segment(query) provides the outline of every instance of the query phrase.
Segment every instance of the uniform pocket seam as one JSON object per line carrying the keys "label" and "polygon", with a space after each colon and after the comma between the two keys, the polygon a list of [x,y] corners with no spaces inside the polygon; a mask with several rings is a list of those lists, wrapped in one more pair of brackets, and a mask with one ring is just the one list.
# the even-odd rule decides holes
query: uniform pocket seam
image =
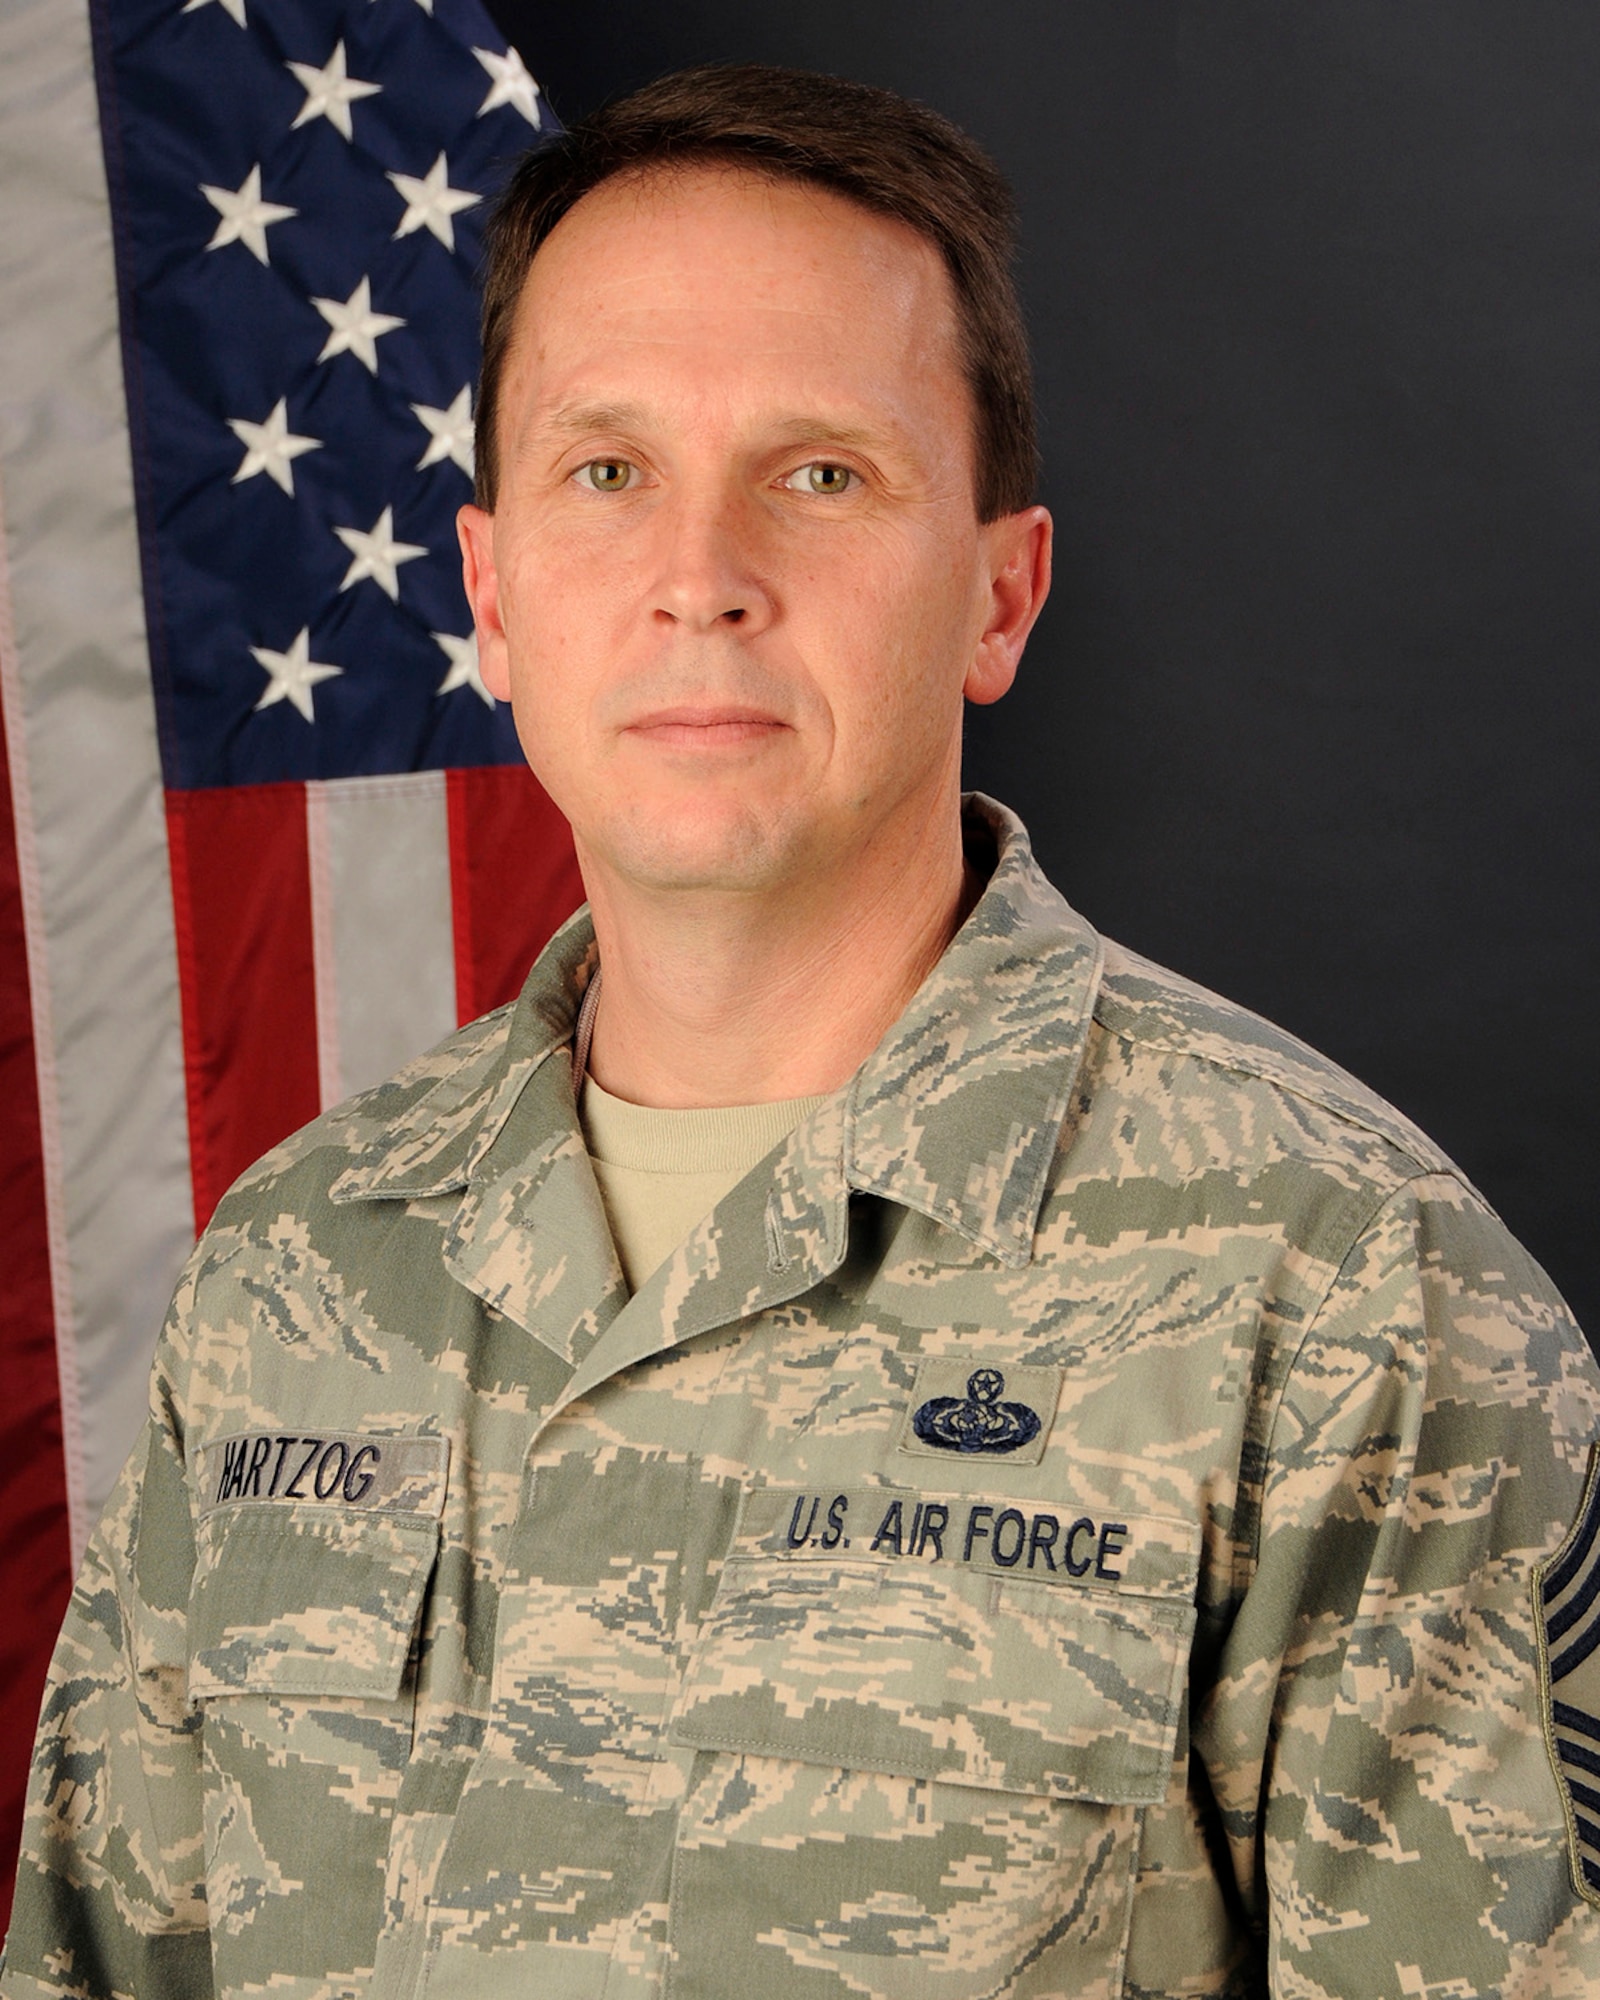
{"label": "uniform pocket seam", "polygon": [[[191,1705],[242,1697],[327,1698],[402,1701],[427,1588],[438,1559],[441,1526],[433,1517],[408,1513],[329,1522],[329,1509],[317,1508],[312,1519],[275,1506],[270,1515],[210,1515],[219,1525],[206,1536],[191,1589],[188,1694]],[[272,1566],[257,1553],[265,1547],[294,1571],[297,1590],[274,1589]],[[332,1628],[324,1642],[303,1628],[323,1615]],[[365,1573],[367,1596],[358,1595],[355,1578]],[[371,1651],[363,1661],[357,1640]]]}

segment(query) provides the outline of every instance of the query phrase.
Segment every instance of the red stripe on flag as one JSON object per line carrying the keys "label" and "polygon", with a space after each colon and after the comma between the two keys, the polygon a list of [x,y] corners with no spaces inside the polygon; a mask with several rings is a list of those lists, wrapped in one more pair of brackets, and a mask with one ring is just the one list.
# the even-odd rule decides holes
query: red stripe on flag
{"label": "red stripe on flag", "polygon": [[[45,1204],[44,1168],[23,912],[10,787],[0,799],[0,1135],[0,1236],[6,1247],[0,1297],[0,1568],[0,1887],[0,1931],[9,1914],[29,1761],[46,1668],[71,1587],[66,1484]],[[0,773],[8,770],[4,721],[0,716]]]}
{"label": "red stripe on flag", "polygon": [[229,1183],[263,1152],[319,1113],[320,1104],[310,882],[304,786],[286,783],[166,794],[183,1022],[192,1173],[197,1230],[202,1229]]}
{"label": "red stripe on flag", "polygon": [[530,770],[510,765],[451,770],[446,773],[458,1022],[464,1023],[516,996],[537,953],[584,898],[568,825]]}

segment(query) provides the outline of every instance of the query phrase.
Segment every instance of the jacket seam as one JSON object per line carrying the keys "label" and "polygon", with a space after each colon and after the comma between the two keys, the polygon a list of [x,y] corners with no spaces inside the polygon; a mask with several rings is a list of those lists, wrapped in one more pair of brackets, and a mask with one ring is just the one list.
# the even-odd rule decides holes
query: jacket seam
{"label": "jacket seam", "polygon": [[1252,1542],[1248,1566],[1251,1577],[1259,1565],[1268,1469],[1273,1460],[1275,1441],[1287,1390],[1312,1339],[1320,1327],[1332,1293],[1360,1245],[1368,1238],[1378,1220],[1402,1195],[1422,1181],[1441,1177],[1453,1179],[1469,1192],[1475,1192],[1460,1174],[1430,1170],[1406,1176],[1389,1188],[1372,1204],[1351,1236],[1341,1260],[1330,1275],[1284,1369],[1272,1402],[1271,1417],[1263,1432],[1261,1458],[1261,1495],[1252,1526]]}
{"label": "jacket seam", "polygon": [[[1251,1061],[1241,1052],[1237,1060],[1210,1053],[1178,1039],[1144,1032],[1127,1024],[1105,1020],[1096,1008],[1093,1020],[1103,1031],[1129,1047],[1158,1050],[1224,1074],[1251,1079],[1313,1108],[1378,1142],[1417,1170],[1408,1179],[1439,1173],[1450,1174],[1471,1188],[1460,1168],[1417,1129],[1414,1136],[1424,1150],[1400,1134],[1387,1130],[1373,1119],[1331,1100],[1327,1095],[1273,1073],[1261,1063]],[[1352,1088],[1365,1088],[1351,1077]],[[1397,1116],[1408,1125],[1402,1112]]]}

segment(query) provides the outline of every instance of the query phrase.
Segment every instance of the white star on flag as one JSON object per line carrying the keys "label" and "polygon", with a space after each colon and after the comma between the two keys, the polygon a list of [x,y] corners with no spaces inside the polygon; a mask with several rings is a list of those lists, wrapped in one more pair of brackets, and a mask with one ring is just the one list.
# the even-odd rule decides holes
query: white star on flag
{"label": "white star on flag", "polygon": [[475,428],[471,414],[471,386],[464,386],[448,407],[442,409],[414,403],[410,408],[430,434],[429,442],[415,469],[423,469],[449,459],[471,478],[474,472],[474,438]]}
{"label": "white star on flag", "polygon": [[293,496],[292,460],[305,453],[320,448],[322,441],[308,436],[295,435],[288,430],[285,398],[281,398],[263,423],[255,423],[241,419],[228,419],[229,426],[247,448],[231,483],[237,484],[264,472],[287,494]]}
{"label": "white star on flag", "polygon": [[393,536],[392,507],[385,507],[371,530],[365,533],[351,528],[336,526],[333,531],[351,553],[352,560],[340,585],[340,591],[348,590],[363,579],[372,578],[394,602],[398,600],[398,566],[428,553],[426,547],[396,541]]}
{"label": "white star on flag", "polygon": [[[224,9],[235,21],[239,27],[243,28],[247,26],[244,0],[220,0]],[[190,13],[209,3],[209,0],[187,0],[181,12]]]}
{"label": "white star on flag", "polygon": [[448,187],[446,155],[441,151],[425,177],[421,179],[391,171],[387,176],[408,204],[394,235],[397,240],[425,226],[448,250],[454,251],[453,215],[479,203],[482,197],[476,193]]}
{"label": "white star on flag", "polygon": [[473,54],[492,79],[491,86],[476,114],[480,118],[499,106],[508,105],[517,110],[538,130],[542,124],[538,107],[539,87],[526,68],[518,50],[513,47],[500,54],[490,50],[474,47]]}
{"label": "white star on flag", "polygon": [[321,363],[344,351],[352,353],[375,375],[377,371],[376,339],[384,334],[405,325],[405,319],[372,311],[369,280],[363,277],[345,303],[314,297],[311,302],[328,323],[331,330],[317,359]]}
{"label": "white star on flag", "polygon": [[350,106],[355,101],[380,92],[381,86],[347,77],[345,44],[342,38],[336,44],[326,66],[320,69],[310,64],[291,62],[286,64],[306,91],[305,100],[290,129],[297,129],[318,117],[324,117],[348,141],[354,140]]}
{"label": "white star on flag", "polygon": [[264,201],[261,196],[261,169],[259,163],[251,169],[238,189],[231,191],[203,184],[200,190],[222,217],[206,248],[214,250],[236,241],[242,242],[264,266],[269,262],[265,233],[267,226],[298,215],[297,209]]}
{"label": "white star on flag", "polygon": [[344,670],[337,666],[311,661],[309,657],[309,629],[303,626],[286,653],[251,646],[252,655],[269,676],[269,685],[255,705],[256,712],[287,698],[308,722],[314,721],[312,688],[318,683],[341,674]]}
{"label": "white star on flag", "polygon": [[431,636],[450,661],[449,670],[436,691],[436,696],[442,696],[463,687],[469,687],[492,709],[494,705],[494,698],[484,684],[480,674],[477,641],[475,631],[463,637],[435,631]]}

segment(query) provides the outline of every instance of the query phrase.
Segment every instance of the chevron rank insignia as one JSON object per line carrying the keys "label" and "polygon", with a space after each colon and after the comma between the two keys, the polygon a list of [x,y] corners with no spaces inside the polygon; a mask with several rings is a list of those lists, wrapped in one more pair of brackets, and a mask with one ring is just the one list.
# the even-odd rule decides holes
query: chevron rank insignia
{"label": "chevron rank insignia", "polygon": [[1583,1503],[1575,1526],[1553,1556],[1534,1571],[1533,1591],[1542,1662],[1546,1734],[1568,1822],[1570,1858],[1574,1887],[1589,1902],[1600,1908],[1600,1446],[1592,1447]]}

